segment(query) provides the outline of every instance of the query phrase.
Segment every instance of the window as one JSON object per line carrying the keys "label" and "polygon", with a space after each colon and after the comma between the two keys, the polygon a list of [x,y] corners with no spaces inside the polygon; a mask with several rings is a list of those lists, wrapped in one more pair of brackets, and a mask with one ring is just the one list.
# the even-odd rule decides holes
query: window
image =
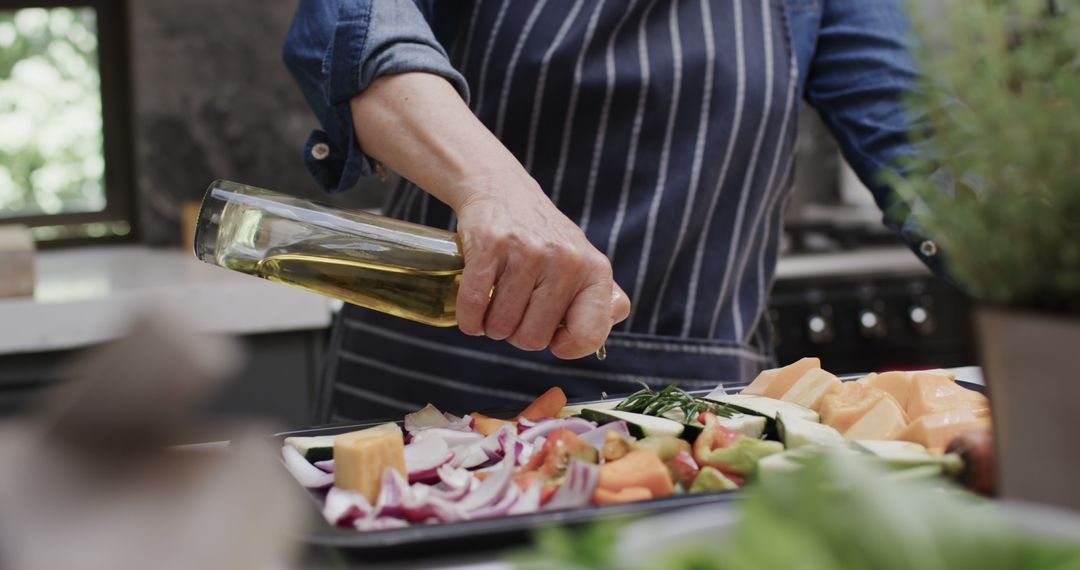
{"label": "window", "polygon": [[94,0],[78,3],[20,0],[0,0],[0,223],[23,223],[31,226],[38,242],[57,242],[127,236],[131,231],[128,112],[124,39],[126,35],[121,1]]}

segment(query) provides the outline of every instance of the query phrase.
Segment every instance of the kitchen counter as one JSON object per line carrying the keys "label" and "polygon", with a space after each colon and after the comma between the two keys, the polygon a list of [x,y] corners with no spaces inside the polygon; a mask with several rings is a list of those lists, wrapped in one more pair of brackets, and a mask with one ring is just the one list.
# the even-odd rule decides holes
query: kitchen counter
{"label": "kitchen counter", "polygon": [[149,248],[144,246],[104,246],[38,252],[35,261],[36,281],[33,297],[0,298],[0,355],[73,349],[106,341],[121,335],[128,321],[139,308],[157,305],[178,308],[193,318],[201,331],[241,335],[327,328],[332,318],[331,303],[323,297],[202,263],[186,250]]}

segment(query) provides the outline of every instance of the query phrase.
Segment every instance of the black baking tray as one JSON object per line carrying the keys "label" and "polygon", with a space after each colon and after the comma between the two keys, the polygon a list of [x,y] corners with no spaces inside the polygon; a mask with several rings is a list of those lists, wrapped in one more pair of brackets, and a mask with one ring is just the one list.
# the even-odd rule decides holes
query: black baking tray
{"label": "black baking tray", "polygon": [[[739,499],[739,491],[714,492],[689,495],[676,495],[632,503],[589,507],[566,511],[542,512],[489,519],[448,523],[417,524],[406,528],[369,531],[360,531],[332,526],[320,515],[322,491],[313,491],[309,493],[312,509],[312,525],[303,540],[310,546],[346,551],[350,557],[361,557],[366,560],[386,560],[404,557],[417,558],[492,549],[502,549],[527,542],[534,531],[543,527],[576,525],[650,515],[692,506],[715,504],[720,508]],[[285,437],[329,435],[353,431],[392,421],[401,424],[401,418],[319,426],[278,433],[272,436],[281,442]],[[985,392],[984,386],[958,380],[958,384],[976,391]],[[747,383],[725,384],[728,390],[740,390]],[[569,405],[598,403],[606,400],[572,401]],[[512,417],[514,412],[492,413],[492,417]],[[710,390],[690,391],[693,395],[706,395]],[[862,376],[844,376],[841,380],[852,380]],[[620,399],[624,396],[613,396],[605,401]]]}

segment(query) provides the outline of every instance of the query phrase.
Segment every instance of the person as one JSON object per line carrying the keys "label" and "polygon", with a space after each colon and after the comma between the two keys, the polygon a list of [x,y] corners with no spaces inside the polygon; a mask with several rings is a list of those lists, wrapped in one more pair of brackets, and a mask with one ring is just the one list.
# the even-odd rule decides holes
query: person
{"label": "person", "polygon": [[[384,208],[387,215],[458,231],[466,263],[457,300],[459,330],[434,328],[350,306],[344,306],[334,327],[317,413],[321,421],[399,415],[430,403],[456,411],[519,407],[552,385],[562,386],[570,397],[594,397],[637,390],[638,383],[703,388],[725,381],[747,380],[774,362],[765,310],[778,256],[783,213],[790,194],[798,112],[803,99],[816,108],[838,140],[845,157],[873,192],[887,219],[927,263],[937,264],[935,250],[877,174],[913,150],[905,135],[915,118],[906,113],[901,99],[917,75],[908,48],[908,23],[899,0],[538,0],[530,3],[505,0],[301,0],[285,42],[284,59],[322,125],[305,145],[305,163],[326,191],[342,192],[387,167],[403,177]],[[608,359],[589,358],[606,341]]]}

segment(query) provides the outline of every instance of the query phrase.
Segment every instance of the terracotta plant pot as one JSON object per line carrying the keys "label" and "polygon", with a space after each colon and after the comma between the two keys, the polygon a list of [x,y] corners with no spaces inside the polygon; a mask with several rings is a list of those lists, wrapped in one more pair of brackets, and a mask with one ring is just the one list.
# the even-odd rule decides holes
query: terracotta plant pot
{"label": "terracotta plant pot", "polygon": [[976,316],[981,361],[991,394],[996,441],[999,494],[1004,498],[1026,500],[1064,507],[1080,511],[1080,319],[981,307]]}

